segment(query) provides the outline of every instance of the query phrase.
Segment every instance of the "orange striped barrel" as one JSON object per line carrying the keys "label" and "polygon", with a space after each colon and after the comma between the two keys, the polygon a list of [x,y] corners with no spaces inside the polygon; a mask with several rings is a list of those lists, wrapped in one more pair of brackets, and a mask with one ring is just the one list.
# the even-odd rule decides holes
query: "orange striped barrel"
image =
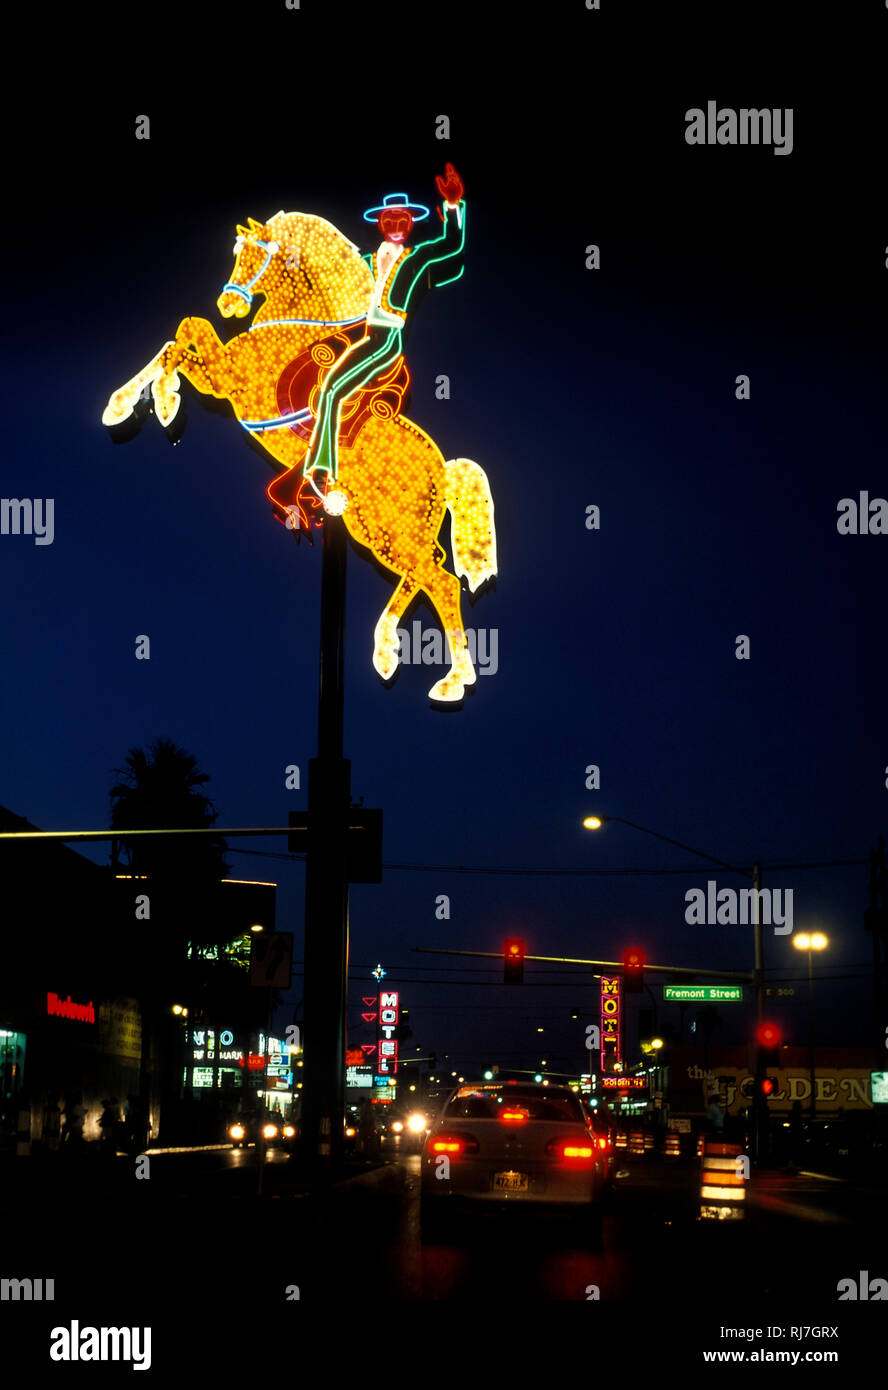
{"label": "orange striped barrel", "polygon": [[744,1220],[746,1208],[746,1174],[748,1170],[748,1158],[742,1152],[742,1146],[704,1138],[702,1144],[701,1165],[700,1220]]}

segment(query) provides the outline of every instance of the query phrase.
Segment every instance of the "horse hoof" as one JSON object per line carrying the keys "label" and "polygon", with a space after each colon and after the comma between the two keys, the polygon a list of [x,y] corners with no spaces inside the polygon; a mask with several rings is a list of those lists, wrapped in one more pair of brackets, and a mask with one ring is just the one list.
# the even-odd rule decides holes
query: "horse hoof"
{"label": "horse hoof", "polygon": [[395,674],[398,668],[398,653],[396,648],[395,652],[387,651],[380,652],[375,650],[373,656],[373,664],[374,668],[383,681],[389,681]]}
{"label": "horse hoof", "polygon": [[428,693],[429,697],[433,702],[446,704],[457,703],[463,700],[465,693],[465,686],[462,679],[452,675],[448,675],[434,685]]}
{"label": "horse hoof", "polygon": [[135,402],[132,408],[126,416],[121,419],[109,420],[103,416],[103,422],[113,443],[117,444],[127,442],[138,434],[150,412],[150,405],[148,400],[141,395]]}
{"label": "horse hoof", "polygon": [[164,432],[168,440],[171,445],[177,445],[186,427],[186,417],[184,409],[180,408],[169,424],[164,426]]}

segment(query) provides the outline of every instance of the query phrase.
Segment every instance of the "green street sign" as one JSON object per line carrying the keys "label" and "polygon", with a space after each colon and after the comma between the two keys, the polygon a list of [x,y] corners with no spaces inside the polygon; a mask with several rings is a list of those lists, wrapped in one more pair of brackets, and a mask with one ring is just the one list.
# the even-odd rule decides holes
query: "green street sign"
{"label": "green street sign", "polygon": [[664,1001],[685,1002],[743,1002],[743,986],[701,985],[678,986],[666,985],[662,987]]}

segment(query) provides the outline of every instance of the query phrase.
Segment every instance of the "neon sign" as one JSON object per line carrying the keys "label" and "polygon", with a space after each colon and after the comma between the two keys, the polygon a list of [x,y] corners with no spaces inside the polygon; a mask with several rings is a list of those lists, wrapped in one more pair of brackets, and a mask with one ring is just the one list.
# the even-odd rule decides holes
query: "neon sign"
{"label": "neon sign", "polygon": [[[101,420],[117,440],[128,438],[142,426],[152,397],[154,414],[171,438],[182,431],[181,376],[199,392],[230,403],[239,425],[267,452],[278,474],[266,490],[276,520],[310,540],[327,515],[341,515],[346,529],[394,578],[394,589],[374,629],[372,664],[386,683],[400,670],[398,625],[410,603],[422,594],[436,613],[446,638],[450,667],[428,692],[433,704],[458,704],[477,679],[461,612],[461,577],[473,594],[498,573],[493,501],[486,473],[476,462],[460,456],[446,460],[434,440],[401,412],[411,377],[403,353],[402,336],[426,287],[441,287],[459,278],[466,226],[462,181],[450,165],[444,179],[439,178],[441,235],[407,247],[410,225],[389,223],[424,208],[389,194],[377,220],[383,243],[367,265],[355,244],[321,216],[281,210],[262,223],[252,218],[236,228],[232,266],[215,304],[223,319],[253,317],[248,328],[223,343],[209,320],[188,315],[150,361],[110,396]],[[453,572],[437,538],[450,514]]]}
{"label": "neon sign", "polygon": [[398,1045],[396,1034],[399,1016],[399,993],[381,991],[379,997],[379,1019],[377,1027],[378,1039],[378,1053],[377,1070],[380,1076],[386,1076],[397,1073],[398,1065]]}
{"label": "neon sign", "polygon": [[632,1090],[646,1090],[648,1086],[647,1078],[612,1075],[606,1075],[601,1078],[601,1086],[607,1089]]}
{"label": "neon sign", "polygon": [[94,1006],[92,1000],[87,1004],[72,1003],[70,994],[64,1001],[54,993],[47,993],[47,1015],[95,1024],[95,1017]]}
{"label": "neon sign", "polygon": [[618,1071],[622,1060],[622,978],[601,976],[601,1073]]}

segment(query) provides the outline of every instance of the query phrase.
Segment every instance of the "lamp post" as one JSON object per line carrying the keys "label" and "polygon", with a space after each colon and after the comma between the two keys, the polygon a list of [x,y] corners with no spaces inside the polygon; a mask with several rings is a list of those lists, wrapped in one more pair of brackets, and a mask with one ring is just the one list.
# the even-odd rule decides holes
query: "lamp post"
{"label": "lamp post", "polygon": [[[752,880],[754,889],[754,983],[756,1010],[756,1027],[760,1026],[763,1020],[764,983],[762,918],[761,909],[761,869],[758,862],[754,863],[751,870],[736,866],[689,845],[618,816],[594,814],[585,817],[582,823],[584,828],[593,831],[601,828],[607,823],[620,823]],[[759,1155],[761,1138],[760,1132],[764,1123],[759,1082],[762,1071],[760,1051],[756,1059],[756,1079],[754,1108],[755,1130],[755,1156]]]}
{"label": "lamp post", "polygon": [[811,1092],[810,1101],[810,1115],[812,1122],[816,1119],[816,1082],[814,1040],[813,975],[813,952],[825,949],[828,943],[827,937],[823,933],[816,932],[812,933],[795,933],[792,938],[793,946],[800,950],[807,951],[808,961],[809,1007],[809,1063]]}

